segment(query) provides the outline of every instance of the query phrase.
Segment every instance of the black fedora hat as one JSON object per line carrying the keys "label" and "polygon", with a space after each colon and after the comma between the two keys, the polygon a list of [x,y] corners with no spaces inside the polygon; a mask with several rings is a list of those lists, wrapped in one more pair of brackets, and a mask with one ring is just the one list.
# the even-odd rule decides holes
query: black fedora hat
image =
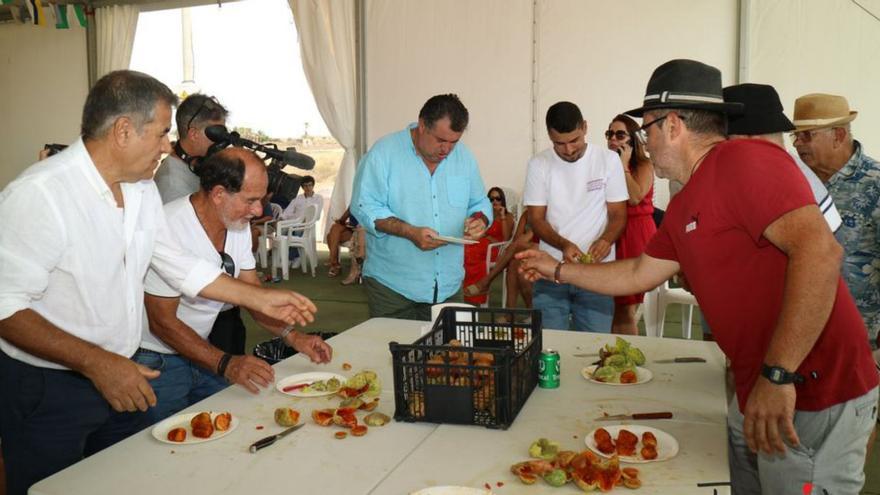
{"label": "black fedora hat", "polygon": [[763,84],[746,83],[727,87],[723,89],[724,101],[731,103],[740,103],[744,105],[743,114],[738,116],[728,116],[728,133],[734,135],[760,135],[791,131],[795,129],[794,124],[783,114],[783,108],[778,94],[773,86]]}
{"label": "black fedora hat", "polygon": [[659,109],[693,109],[714,111],[727,114],[737,114],[742,112],[742,104],[726,103],[722,95],[721,74],[717,68],[693,60],[677,59],[666,62],[655,69],[647,85],[643,106],[624,113],[641,118],[644,112]]}

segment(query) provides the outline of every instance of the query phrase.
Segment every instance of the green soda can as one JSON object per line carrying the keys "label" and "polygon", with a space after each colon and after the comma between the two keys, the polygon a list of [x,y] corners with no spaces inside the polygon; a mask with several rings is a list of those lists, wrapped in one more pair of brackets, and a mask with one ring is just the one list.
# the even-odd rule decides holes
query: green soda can
{"label": "green soda can", "polygon": [[557,351],[550,349],[542,351],[539,363],[539,372],[538,383],[541,388],[553,389],[560,387],[560,357]]}

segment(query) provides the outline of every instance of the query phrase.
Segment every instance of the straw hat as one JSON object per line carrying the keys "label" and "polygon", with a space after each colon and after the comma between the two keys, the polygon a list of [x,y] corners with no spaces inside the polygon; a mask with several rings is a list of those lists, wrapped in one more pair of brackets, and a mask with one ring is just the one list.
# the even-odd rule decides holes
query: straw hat
{"label": "straw hat", "polygon": [[729,114],[741,114],[743,105],[739,103],[725,103],[722,93],[721,74],[717,68],[692,60],[679,59],[669,61],[656,68],[648,82],[642,106],[624,113],[641,118],[644,112],[659,109],[693,109],[714,111]]}
{"label": "straw hat", "polygon": [[848,102],[845,97],[829,94],[815,93],[798,97],[795,102],[793,122],[795,126],[795,131],[802,131],[839,126],[850,122],[856,118],[858,112],[850,110]]}

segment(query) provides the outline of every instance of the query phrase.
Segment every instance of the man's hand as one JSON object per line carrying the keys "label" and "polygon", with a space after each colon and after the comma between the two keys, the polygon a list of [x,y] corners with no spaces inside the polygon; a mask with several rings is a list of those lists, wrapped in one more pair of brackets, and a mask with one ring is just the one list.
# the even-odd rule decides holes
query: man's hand
{"label": "man's hand", "polygon": [[519,272],[528,280],[533,282],[543,278],[553,280],[556,266],[559,262],[546,252],[535,249],[531,249],[515,254],[515,258],[520,260]]}
{"label": "man's hand", "polygon": [[303,326],[314,321],[314,313],[317,312],[317,308],[310,299],[298,293],[292,291],[269,289],[259,289],[261,293],[259,301],[259,307],[254,309],[270,317],[284,322],[288,324]]}
{"label": "man's hand", "polygon": [[755,384],[748,399],[744,413],[744,436],[751,451],[757,453],[759,450],[769,455],[776,453],[784,454],[786,447],[782,437],[792,446],[799,446],[799,439],[793,423],[796,398],[796,391],[793,384],[775,385],[761,375]]}
{"label": "man's hand", "polygon": [[129,359],[101,349],[94,349],[94,361],[84,372],[85,376],[90,379],[98,390],[113,408],[117,412],[147,411],[148,408],[156,405],[156,397],[152,388],[146,380],[156,378],[160,375],[159,371],[153,370],[134,362]]}
{"label": "man's hand", "polygon": [[606,240],[599,238],[591,245],[588,251],[595,263],[596,262],[600,262],[606,258],[610,252],[611,248],[611,244]]}
{"label": "man's hand", "polygon": [[482,238],[487,229],[487,225],[485,217],[479,216],[481,217],[469,217],[465,220],[464,227],[464,239],[476,240]]}
{"label": "man's hand", "polygon": [[226,369],[224,378],[233,383],[239,384],[252,393],[257,394],[259,390],[256,385],[265,388],[274,381],[274,369],[263,360],[252,356],[243,355],[241,356],[234,356],[230,359]]}
{"label": "man's hand", "polygon": [[320,336],[298,332],[292,332],[288,338],[292,348],[299,352],[304,354],[310,358],[313,363],[320,364],[330,362],[332,358],[332,347],[323,340]]}
{"label": "man's hand", "polygon": [[440,235],[434,230],[427,227],[413,227],[408,237],[410,241],[414,243],[418,248],[424,251],[432,250],[447,244],[443,241],[436,238]]}
{"label": "man's hand", "polygon": [[569,241],[566,241],[561,251],[562,251],[563,259],[570,263],[579,263],[581,257],[584,253],[579,249],[577,245]]}

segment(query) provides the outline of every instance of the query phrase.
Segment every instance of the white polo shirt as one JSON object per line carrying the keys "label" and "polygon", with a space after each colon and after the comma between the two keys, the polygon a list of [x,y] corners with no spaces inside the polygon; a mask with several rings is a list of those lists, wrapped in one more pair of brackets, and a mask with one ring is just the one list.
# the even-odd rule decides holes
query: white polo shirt
{"label": "white polo shirt", "polygon": [[[529,161],[523,199],[524,206],[547,206],[546,219],[557,233],[577,245],[585,253],[590,246],[604,231],[607,224],[607,203],[629,200],[622,164],[618,155],[604,147],[588,144],[586,152],[578,161],[572,163],[562,160],[551,147],[539,153]],[[563,259],[561,251],[541,240],[540,248],[559,260]],[[614,246],[604,261],[612,261],[616,258]]]}
{"label": "white polo shirt", "polygon": [[[143,283],[148,267],[152,266],[171,285],[186,294],[195,295],[220,275],[220,266],[201,261],[181,249],[168,231],[159,194],[152,180],[121,184],[125,208],[117,206],[109,187],[98,172],[81,139],[60,153],[29,167],[0,193],[0,319],[6,319],[21,310],[31,309],[65,332],[125,357],[132,356],[140,344],[144,316]],[[59,369],[65,367],[31,355],[0,338],[0,348],[11,357],[36,366]]]}
{"label": "white polo shirt", "polygon": [[[213,266],[221,266],[221,256],[208,237],[197,216],[190,200],[190,196],[184,196],[165,205],[165,211],[169,229],[178,243],[183,246],[193,255]],[[163,280],[155,270],[149,269],[145,282],[145,291],[150,294],[163,297],[181,297],[177,312],[178,319],[190,327],[203,339],[207,339],[220,311],[232,306],[212,300],[197,296],[182,295]],[[241,270],[255,270],[255,260],[251,251],[251,231],[247,225],[244,229],[227,232],[224,250],[233,260],[235,264],[234,277],[238,277]],[[144,320],[141,347],[158,352],[167,353],[178,353],[149,331],[149,321]]]}

